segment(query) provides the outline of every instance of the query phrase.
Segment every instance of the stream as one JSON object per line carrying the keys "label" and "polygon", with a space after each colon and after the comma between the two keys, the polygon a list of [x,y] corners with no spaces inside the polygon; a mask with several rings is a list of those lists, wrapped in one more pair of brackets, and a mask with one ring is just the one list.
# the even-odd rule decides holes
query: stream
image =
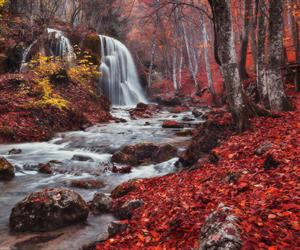
{"label": "stream", "polygon": [[[105,234],[108,224],[115,219],[111,214],[107,214],[99,216],[90,215],[85,223],[45,233],[21,233],[15,234],[9,232],[9,217],[12,207],[30,193],[45,188],[69,188],[81,194],[85,201],[90,201],[95,192],[109,193],[120,184],[134,178],[146,178],[164,175],[176,171],[174,164],[177,160],[177,157],[166,162],[133,168],[130,174],[117,174],[105,170],[110,163],[112,154],[126,145],[143,142],[164,143],[168,143],[177,147],[179,151],[183,151],[186,147],[190,138],[175,136],[176,129],[162,129],[163,120],[177,120],[181,122],[184,116],[193,117],[190,111],[178,114],[172,114],[167,110],[162,110],[152,118],[131,120],[127,108],[115,107],[111,110],[113,116],[126,119],[128,123],[115,123],[101,124],[88,128],[83,131],[76,131],[57,134],[53,139],[47,142],[0,145],[0,155],[6,158],[15,166],[16,176],[11,182],[0,182],[0,250],[13,249],[49,249],[53,250],[72,249],[78,249],[84,245],[96,240],[101,234]],[[100,189],[82,189],[70,187],[70,180],[77,180],[91,178],[102,181],[107,185]],[[40,163],[46,163],[52,160],[59,161],[55,168],[55,174],[49,175],[39,173],[36,166]],[[81,155],[91,157],[93,161],[80,161],[72,160],[73,155]],[[22,150],[22,154],[9,155],[8,152],[13,148]],[[187,127],[193,126],[203,121],[197,120],[186,123]]]}

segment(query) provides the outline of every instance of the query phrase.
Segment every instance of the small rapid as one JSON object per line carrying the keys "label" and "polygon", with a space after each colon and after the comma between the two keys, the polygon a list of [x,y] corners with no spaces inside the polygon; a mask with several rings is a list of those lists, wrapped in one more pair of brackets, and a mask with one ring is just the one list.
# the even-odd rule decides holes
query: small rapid
{"label": "small rapid", "polygon": [[[26,242],[34,237],[61,235],[44,243],[38,244],[38,249],[62,249],[77,249],[81,246],[95,240],[100,233],[105,231],[108,223],[115,219],[112,215],[89,216],[87,224],[68,227],[51,233],[42,233],[10,234],[8,227],[9,215],[13,206],[30,193],[45,188],[70,188],[82,195],[86,201],[90,201],[95,192],[109,193],[120,184],[134,178],[147,178],[164,175],[176,171],[175,164],[177,157],[162,163],[136,167],[129,174],[120,174],[107,171],[107,167],[111,165],[111,155],[126,145],[144,142],[152,142],[156,144],[168,143],[174,145],[182,152],[188,144],[189,137],[175,137],[175,129],[165,129],[161,128],[163,120],[175,120],[182,121],[183,116],[192,116],[191,111],[175,115],[163,110],[152,118],[135,120],[131,119],[127,107],[113,107],[112,114],[116,117],[126,119],[127,123],[115,123],[101,124],[88,128],[83,131],[75,131],[57,134],[51,141],[47,142],[12,144],[0,145],[0,155],[8,159],[16,167],[16,177],[10,182],[0,183],[0,249],[7,248]],[[100,189],[89,190],[70,187],[70,181],[75,180],[80,180],[90,178],[104,182],[106,186]],[[55,161],[54,174],[50,175],[41,174],[37,170],[37,164]],[[90,157],[93,161],[79,161],[72,159],[75,154]],[[14,148],[22,150],[21,154],[9,155],[9,151]],[[196,120],[188,124],[192,126],[202,121]],[[30,245],[29,249],[35,249]]]}

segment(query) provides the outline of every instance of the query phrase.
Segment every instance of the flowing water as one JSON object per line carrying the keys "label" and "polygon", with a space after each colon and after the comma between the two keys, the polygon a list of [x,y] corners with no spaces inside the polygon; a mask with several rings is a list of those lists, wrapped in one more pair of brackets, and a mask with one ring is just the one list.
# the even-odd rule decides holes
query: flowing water
{"label": "flowing water", "polygon": [[109,98],[113,105],[133,105],[142,102],[146,103],[147,101],[142,89],[138,76],[136,68],[131,54],[124,44],[117,40],[113,38],[106,36],[100,35],[101,45],[102,62],[100,66],[101,77],[100,82],[101,87],[106,94]]}
{"label": "flowing water", "polygon": [[[83,245],[91,242],[96,239],[98,235],[105,232],[108,224],[115,218],[111,215],[94,216],[90,215],[86,223],[61,229],[54,232],[37,234],[37,233],[10,234],[8,228],[8,221],[10,212],[13,206],[31,192],[48,187],[63,187],[70,188],[81,194],[88,202],[96,191],[108,193],[119,184],[133,178],[145,178],[167,174],[176,170],[174,164],[178,158],[172,159],[164,163],[135,167],[130,174],[117,174],[104,170],[109,166],[112,153],[126,145],[142,142],[167,143],[174,144],[181,152],[185,148],[189,139],[188,137],[176,137],[174,129],[163,129],[161,125],[163,120],[173,119],[181,121],[183,116],[191,115],[190,111],[175,116],[167,111],[162,111],[153,118],[147,119],[131,120],[125,107],[121,108],[113,108],[112,112],[114,116],[125,118],[127,123],[116,123],[102,124],[88,128],[84,131],[67,132],[59,134],[49,142],[0,145],[0,154],[16,166],[16,177],[10,182],[0,183],[0,250],[7,249],[13,246],[18,246],[14,249],[78,249]],[[76,179],[85,179],[91,178],[105,182],[106,186],[102,189],[88,190],[73,188],[69,186],[70,181]],[[46,163],[52,160],[60,161],[55,166],[55,175],[38,174],[36,164],[41,163]],[[79,162],[71,159],[76,154],[92,157],[93,161]],[[8,151],[13,148],[21,149],[23,153],[9,156]],[[32,243],[33,238],[41,243]],[[193,124],[201,122],[197,119]]]}

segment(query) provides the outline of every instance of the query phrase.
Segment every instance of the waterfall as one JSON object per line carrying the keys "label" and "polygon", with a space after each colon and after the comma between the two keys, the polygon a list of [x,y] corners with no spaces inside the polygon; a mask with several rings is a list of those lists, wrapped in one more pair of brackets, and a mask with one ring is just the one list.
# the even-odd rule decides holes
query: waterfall
{"label": "waterfall", "polygon": [[27,64],[27,59],[28,55],[32,48],[37,42],[37,40],[36,40],[31,44],[30,45],[30,46],[26,48],[24,52],[23,52],[21,64],[20,68],[20,72],[24,72],[26,70]]}
{"label": "waterfall", "polygon": [[100,35],[101,45],[101,53],[102,59],[100,67],[101,74],[100,81],[100,85],[105,94],[107,95],[113,105],[122,105],[129,106],[134,105],[140,102],[148,103],[145,96],[139,80],[136,68],[131,54],[125,45],[119,41],[113,38],[106,36]]}
{"label": "waterfall", "polygon": [[76,58],[73,47],[72,46],[69,39],[65,36],[63,32],[59,30],[49,28],[47,29],[50,42],[50,51],[53,56],[61,56],[59,57],[64,58],[70,63],[72,63]]}
{"label": "waterfall", "polygon": [[[45,49],[49,52],[45,54],[49,54],[52,56],[57,56],[65,59],[68,63],[72,64],[76,58],[76,55],[72,46],[69,39],[65,36],[63,32],[59,30],[49,28],[47,29],[48,37],[48,41],[47,46],[49,47]],[[26,48],[23,54],[20,68],[20,72],[22,72],[26,71],[27,65],[28,56],[32,49],[38,42],[40,40],[36,40],[27,48]]]}

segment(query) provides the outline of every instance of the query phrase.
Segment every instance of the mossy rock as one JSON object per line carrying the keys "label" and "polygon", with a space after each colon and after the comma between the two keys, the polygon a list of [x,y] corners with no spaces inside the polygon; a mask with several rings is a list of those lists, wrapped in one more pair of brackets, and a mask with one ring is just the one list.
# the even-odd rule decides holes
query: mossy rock
{"label": "mossy rock", "polygon": [[90,54],[95,54],[101,56],[101,43],[100,38],[98,34],[90,34],[86,36],[83,43],[83,48],[84,50],[88,50],[92,53]]}

